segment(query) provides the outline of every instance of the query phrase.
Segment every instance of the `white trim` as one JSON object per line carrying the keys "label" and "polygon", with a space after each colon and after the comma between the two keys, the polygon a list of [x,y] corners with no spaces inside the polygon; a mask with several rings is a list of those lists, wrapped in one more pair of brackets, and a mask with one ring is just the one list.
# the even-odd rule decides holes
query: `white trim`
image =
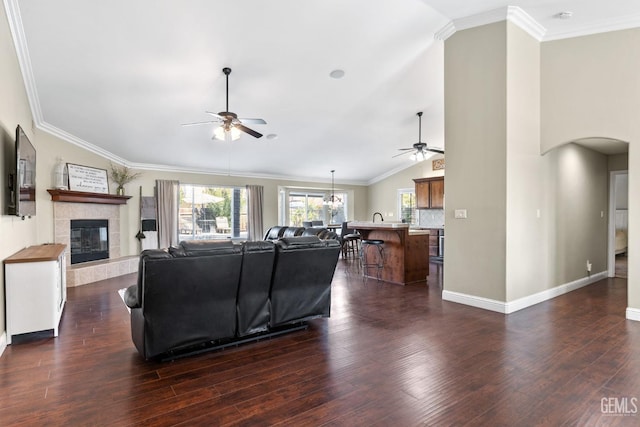
{"label": "white trim", "polygon": [[449,21],[446,25],[436,32],[434,34],[434,38],[437,40],[444,41],[446,40],[456,32],[456,28],[453,21]]}
{"label": "white trim", "polygon": [[558,296],[562,295],[607,278],[607,271],[602,271],[580,279],[543,291],[506,303],[507,310],[506,313],[512,313],[547,300],[552,299]]}
{"label": "white trim", "polygon": [[[443,300],[454,302],[505,314],[509,314],[523,309],[591,284],[601,280],[607,278],[607,271],[604,271],[549,289],[509,302],[505,302],[451,291],[443,290],[442,297]],[[640,311],[638,311],[639,315],[638,320],[640,320]],[[630,314],[627,309],[627,315]]]}
{"label": "white trim", "polygon": [[6,331],[4,331],[0,336],[0,358],[7,346]]}
{"label": "white trim", "polygon": [[444,290],[442,291],[442,300],[449,301],[467,305],[483,309],[506,314],[505,310],[506,308],[504,302],[477,296]]}
{"label": "white trim", "polygon": [[626,319],[636,321],[640,321],[640,309],[635,308],[627,307],[626,312]]}
{"label": "white trim", "polygon": [[516,25],[532,37],[538,41],[542,41],[547,30],[532,17],[523,10],[515,6],[508,6],[507,15],[506,19]]}
{"label": "white trim", "polygon": [[481,13],[453,20],[447,24],[433,35],[438,40],[445,40],[456,32],[463,30],[493,23],[503,21],[510,21],[537,40],[542,41],[547,29],[541,25],[533,18],[523,10],[516,6],[507,6]]}
{"label": "white trim", "polygon": [[36,126],[43,121],[38,94],[30,59],[29,52],[21,16],[18,0],[4,0],[4,4],[11,33],[13,38],[17,56],[32,114]]}

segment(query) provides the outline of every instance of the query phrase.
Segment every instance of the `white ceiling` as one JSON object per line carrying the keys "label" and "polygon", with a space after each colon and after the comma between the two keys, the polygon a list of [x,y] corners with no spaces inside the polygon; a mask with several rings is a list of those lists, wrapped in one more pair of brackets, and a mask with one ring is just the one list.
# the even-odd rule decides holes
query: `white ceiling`
{"label": "white ceiling", "polygon": [[[80,0],[5,0],[37,126],[121,163],[148,169],[178,170],[329,182],[334,168],[336,182],[366,184],[412,165],[409,156],[392,157],[401,149],[419,141],[416,112],[424,111],[421,140],[435,147],[444,148],[443,42],[434,39],[434,34],[453,20],[511,5],[519,7],[546,29],[543,41],[640,25],[640,2],[633,0],[506,1],[498,0],[347,0],[247,0],[239,1],[189,0],[86,1]],[[213,125],[184,127],[180,124],[211,119],[203,112],[225,110],[225,82],[222,67],[231,67],[229,109],[242,117],[265,118],[267,125],[248,125],[265,135],[276,134],[277,139],[256,139],[247,135],[232,143],[211,140]],[[343,79],[329,78],[330,71],[342,68],[346,73]],[[553,17],[561,11],[573,11],[572,19]]]}

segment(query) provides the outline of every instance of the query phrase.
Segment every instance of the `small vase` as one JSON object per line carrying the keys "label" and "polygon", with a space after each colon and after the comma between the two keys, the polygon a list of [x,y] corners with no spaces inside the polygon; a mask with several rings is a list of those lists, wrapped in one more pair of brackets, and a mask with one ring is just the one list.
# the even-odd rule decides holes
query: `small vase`
{"label": "small vase", "polygon": [[116,190],[116,194],[119,196],[123,196],[124,194],[124,187],[122,186],[118,186]]}

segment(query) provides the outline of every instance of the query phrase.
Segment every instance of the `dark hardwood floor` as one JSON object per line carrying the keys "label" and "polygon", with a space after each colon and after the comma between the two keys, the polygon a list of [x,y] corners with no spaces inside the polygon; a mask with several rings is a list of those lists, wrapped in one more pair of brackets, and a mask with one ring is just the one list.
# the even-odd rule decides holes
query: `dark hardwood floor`
{"label": "dark hardwood floor", "polygon": [[[364,280],[341,259],[334,278],[332,318],[313,320],[309,330],[238,347],[164,363],[142,361],[131,342],[128,313],[116,290],[136,281],[131,275],[70,289],[58,338],[26,337],[6,349],[0,360],[0,425],[234,425],[357,426],[460,425],[487,426],[640,425],[640,415],[633,410],[640,395],[640,323],[625,320],[626,280],[608,279],[507,316],[441,300],[441,264],[432,264],[429,285],[399,286]],[[625,401],[628,415],[619,415]]]}

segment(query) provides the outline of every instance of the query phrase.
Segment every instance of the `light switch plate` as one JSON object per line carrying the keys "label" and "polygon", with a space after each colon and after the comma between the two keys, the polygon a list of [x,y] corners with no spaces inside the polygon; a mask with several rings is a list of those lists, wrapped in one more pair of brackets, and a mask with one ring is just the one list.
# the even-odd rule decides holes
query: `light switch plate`
{"label": "light switch plate", "polygon": [[454,217],[457,219],[466,219],[467,217],[467,210],[465,209],[456,209],[454,212]]}

